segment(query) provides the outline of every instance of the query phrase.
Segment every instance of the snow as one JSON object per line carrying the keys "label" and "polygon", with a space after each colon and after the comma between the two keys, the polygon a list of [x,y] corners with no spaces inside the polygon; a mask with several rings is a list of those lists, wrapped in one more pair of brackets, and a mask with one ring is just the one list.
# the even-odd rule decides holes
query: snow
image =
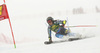
{"label": "snow", "polygon": [[[68,1],[69,0],[47,0],[36,0],[38,1],[30,0],[12,0],[8,1],[8,0],[6,2],[7,6],[11,21],[15,38],[16,44],[16,50],[14,47],[13,43],[10,29],[8,20],[7,19],[2,21],[0,21],[0,53],[99,53],[100,51],[100,33],[99,31],[100,27],[100,13],[98,13],[94,12],[95,10],[94,11],[95,6],[99,6],[100,5],[99,0],[74,0],[76,1],[72,0]],[[72,33],[73,32],[82,34],[84,36],[96,36],[94,37],[85,39],[71,42],[66,42],[54,44],[49,45],[45,45],[44,42],[48,40],[47,26],[46,19],[49,15],[50,16],[54,17],[54,19],[57,19],[66,20],[68,16],[68,19],[69,25],[97,25],[97,27],[89,27],[71,28]],[[68,12],[74,8],[79,8],[77,7],[82,7],[86,10],[90,8],[92,10],[93,10],[93,13],[89,13],[89,11],[88,10],[86,14],[78,14],[74,15],[69,13],[67,16],[65,13],[66,9],[69,10]],[[57,38],[56,38],[53,32],[53,40],[61,40]],[[61,13],[62,14],[57,14],[57,13]]]}

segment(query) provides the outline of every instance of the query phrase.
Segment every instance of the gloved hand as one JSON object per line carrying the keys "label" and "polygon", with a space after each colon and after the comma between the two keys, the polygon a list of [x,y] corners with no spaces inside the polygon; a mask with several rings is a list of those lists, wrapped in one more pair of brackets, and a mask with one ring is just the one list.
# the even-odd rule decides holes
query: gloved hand
{"label": "gloved hand", "polygon": [[65,20],[61,22],[63,23],[59,25],[62,27],[64,27],[65,23],[66,25],[66,20]]}
{"label": "gloved hand", "polygon": [[49,42],[52,43],[52,39],[50,38],[49,37]]}
{"label": "gloved hand", "polygon": [[66,20],[64,20],[63,22],[64,26],[66,24]]}

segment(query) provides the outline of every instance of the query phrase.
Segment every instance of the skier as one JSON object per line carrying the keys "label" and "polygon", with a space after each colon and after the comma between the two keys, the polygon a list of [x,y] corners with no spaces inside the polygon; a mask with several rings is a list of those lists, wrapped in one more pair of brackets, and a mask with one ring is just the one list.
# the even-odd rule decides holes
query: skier
{"label": "skier", "polygon": [[68,36],[71,35],[77,35],[74,33],[70,33],[70,28],[69,30],[65,28],[64,27],[67,21],[65,20],[55,20],[51,17],[48,17],[47,20],[48,25],[49,23],[48,29],[48,33],[49,37],[48,35],[49,41],[48,43],[52,43],[52,39],[51,32],[52,31],[56,33],[55,36],[58,38],[64,39],[63,38]]}

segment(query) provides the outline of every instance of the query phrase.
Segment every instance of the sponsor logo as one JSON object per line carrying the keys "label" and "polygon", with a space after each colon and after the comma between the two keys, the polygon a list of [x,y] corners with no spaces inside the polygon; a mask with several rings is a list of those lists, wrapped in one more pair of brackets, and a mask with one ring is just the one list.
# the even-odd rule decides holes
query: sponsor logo
{"label": "sponsor logo", "polygon": [[2,6],[0,6],[0,17],[2,14]]}
{"label": "sponsor logo", "polygon": [[57,28],[58,30],[59,25],[54,25],[51,27],[54,32]]}

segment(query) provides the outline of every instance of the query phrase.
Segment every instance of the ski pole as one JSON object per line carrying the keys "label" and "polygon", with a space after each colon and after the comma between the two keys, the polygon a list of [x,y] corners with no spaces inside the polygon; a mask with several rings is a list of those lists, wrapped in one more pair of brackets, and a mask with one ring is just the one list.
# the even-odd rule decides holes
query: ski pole
{"label": "ski pole", "polygon": [[74,27],[98,27],[95,25],[79,25],[75,26],[64,26],[65,28]]}

